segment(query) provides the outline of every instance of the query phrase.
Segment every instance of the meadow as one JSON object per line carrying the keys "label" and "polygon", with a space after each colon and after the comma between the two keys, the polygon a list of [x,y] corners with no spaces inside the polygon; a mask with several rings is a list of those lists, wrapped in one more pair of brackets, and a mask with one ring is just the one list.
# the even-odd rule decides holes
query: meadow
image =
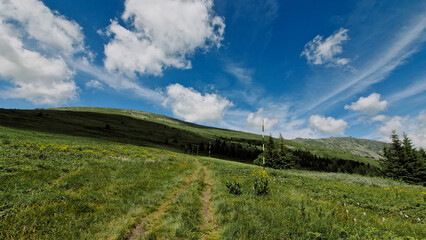
{"label": "meadow", "polygon": [[[212,195],[218,224],[221,230],[221,239],[426,239],[426,230],[424,220],[426,216],[426,192],[424,187],[408,185],[404,183],[387,179],[337,173],[326,173],[296,170],[281,170],[267,169],[270,186],[270,193],[265,196],[257,196],[253,189],[253,170],[258,170],[260,167],[215,159],[202,158],[201,162],[211,171],[214,184]],[[225,184],[229,181],[239,182],[242,186],[242,195],[233,195],[228,193]]]}
{"label": "meadow", "polygon": [[96,140],[17,130],[0,127],[1,138],[0,153],[0,239],[122,239],[142,217],[153,211],[171,190],[183,184],[184,180],[196,167],[194,161],[184,155],[157,149],[103,142]]}
{"label": "meadow", "polygon": [[[0,239],[426,239],[426,188],[388,179],[367,177],[357,175],[297,170],[276,170],[267,168],[270,192],[264,196],[257,196],[253,189],[253,171],[261,167],[248,164],[175,152],[163,145],[147,147],[135,144],[135,140],[126,143],[122,140],[116,141],[112,138],[69,135],[0,126]],[[241,184],[242,195],[229,194],[226,182],[237,182]]]}

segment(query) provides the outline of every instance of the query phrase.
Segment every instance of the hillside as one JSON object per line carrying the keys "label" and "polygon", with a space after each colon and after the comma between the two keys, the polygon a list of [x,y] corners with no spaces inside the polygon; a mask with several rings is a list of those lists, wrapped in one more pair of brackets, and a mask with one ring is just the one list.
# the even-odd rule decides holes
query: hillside
{"label": "hillside", "polygon": [[[42,132],[33,130],[25,130],[0,126],[0,239],[289,239],[426,239],[425,221],[426,215],[425,188],[388,179],[367,177],[356,175],[296,170],[276,170],[267,168],[262,177],[268,180],[269,193],[264,196],[258,196],[253,189],[256,173],[261,171],[258,166],[219,159],[178,153],[162,149],[110,141],[104,137],[90,137],[94,130],[88,127],[87,137],[69,135],[72,129],[63,129],[68,134]],[[230,194],[226,186],[228,182],[239,183],[241,195]],[[54,112],[43,112],[50,116],[62,113]],[[89,126],[93,117],[85,120]],[[41,122],[33,121],[34,126]]]}
{"label": "hillside", "polygon": [[298,138],[291,140],[293,141],[310,146],[326,148],[345,151],[349,152],[356,155],[372,158],[377,160],[382,158],[382,153],[383,147],[387,145],[386,143],[378,141],[373,140],[361,139],[349,137],[330,137],[332,138],[314,139],[308,139]]}
{"label": "hillside", "polygon": [[[140,111],[132,110],[101,108],[70,107],[68,108],[24,110],[8,109],[0,109],[0,126],[76,136],[87,137],[115,142],[144,146],[158,147],[187,153],[199,151],[200,155],[208,155],[208,145],[211,141],[213,146],[217,140],[226,141],[227,145],[237,147],[244,153],[237,156],[230,154],[212,154],[232,158],[238,157],[240,161],[251,163],[256,157],[259,152],[262,141],[261,135],[243,132],[204,126],[182,121],[162,115]],[[332,157],[371,164],[377,166],[377,162],[371,159],[355,155],[348,152],[321,147],[306,145],[285,139],[285,144],[294,149],[304,149],[318,156]]]}

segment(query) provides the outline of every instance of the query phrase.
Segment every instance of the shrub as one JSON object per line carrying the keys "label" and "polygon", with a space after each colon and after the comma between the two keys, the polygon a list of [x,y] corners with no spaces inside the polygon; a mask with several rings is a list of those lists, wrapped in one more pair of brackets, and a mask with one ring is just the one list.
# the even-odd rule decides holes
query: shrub
{"label": "shrub", "polygon": [[241,186],[240,183],[236,182],[226,182],[226,187],[228,188],[228,192],[231,194],[238,195],[242,194]]}
{"label": "shrub", "polygon": [[263,169],[262,168],[258,170],[259,171],[253,170],[252,175],[254,178],[254,188],[256,195],[262,196],[260,195],[266,195],[269,193],[269,189],[268,184],[269,183],[268,176],[267,172]]}

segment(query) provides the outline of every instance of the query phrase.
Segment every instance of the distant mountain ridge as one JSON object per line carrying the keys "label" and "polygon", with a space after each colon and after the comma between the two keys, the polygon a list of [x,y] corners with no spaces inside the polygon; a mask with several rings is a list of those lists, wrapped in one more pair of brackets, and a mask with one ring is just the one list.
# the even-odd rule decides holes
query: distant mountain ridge
{"label": "distant mountain ridge", "polygon": [[308,139],[298,138],[291,140],[299,143],[311,146],[328,148],[330,149],[341,150],[349,152],[356,155],[372,158],[377,160],[383,158],[382,155],[383,147],[388,145],[387,143],[379,141],[363,139],[348,137],[329,137],[331,138],[313,139]]}

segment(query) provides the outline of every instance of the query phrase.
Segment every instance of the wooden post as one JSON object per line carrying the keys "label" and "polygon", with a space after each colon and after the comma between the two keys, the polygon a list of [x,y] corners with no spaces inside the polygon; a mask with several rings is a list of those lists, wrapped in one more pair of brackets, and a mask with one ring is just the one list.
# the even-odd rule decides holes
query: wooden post
{"label": "wooden post", "polygon": [[265,145],[264,141],[265,143],[264,138],[264,119],[262,119],[262,138],[263,142],[262,146],[263,150],[263,168],[265,165],[265,155],[264,157],[265,151],[265,146],[263,145]]}

